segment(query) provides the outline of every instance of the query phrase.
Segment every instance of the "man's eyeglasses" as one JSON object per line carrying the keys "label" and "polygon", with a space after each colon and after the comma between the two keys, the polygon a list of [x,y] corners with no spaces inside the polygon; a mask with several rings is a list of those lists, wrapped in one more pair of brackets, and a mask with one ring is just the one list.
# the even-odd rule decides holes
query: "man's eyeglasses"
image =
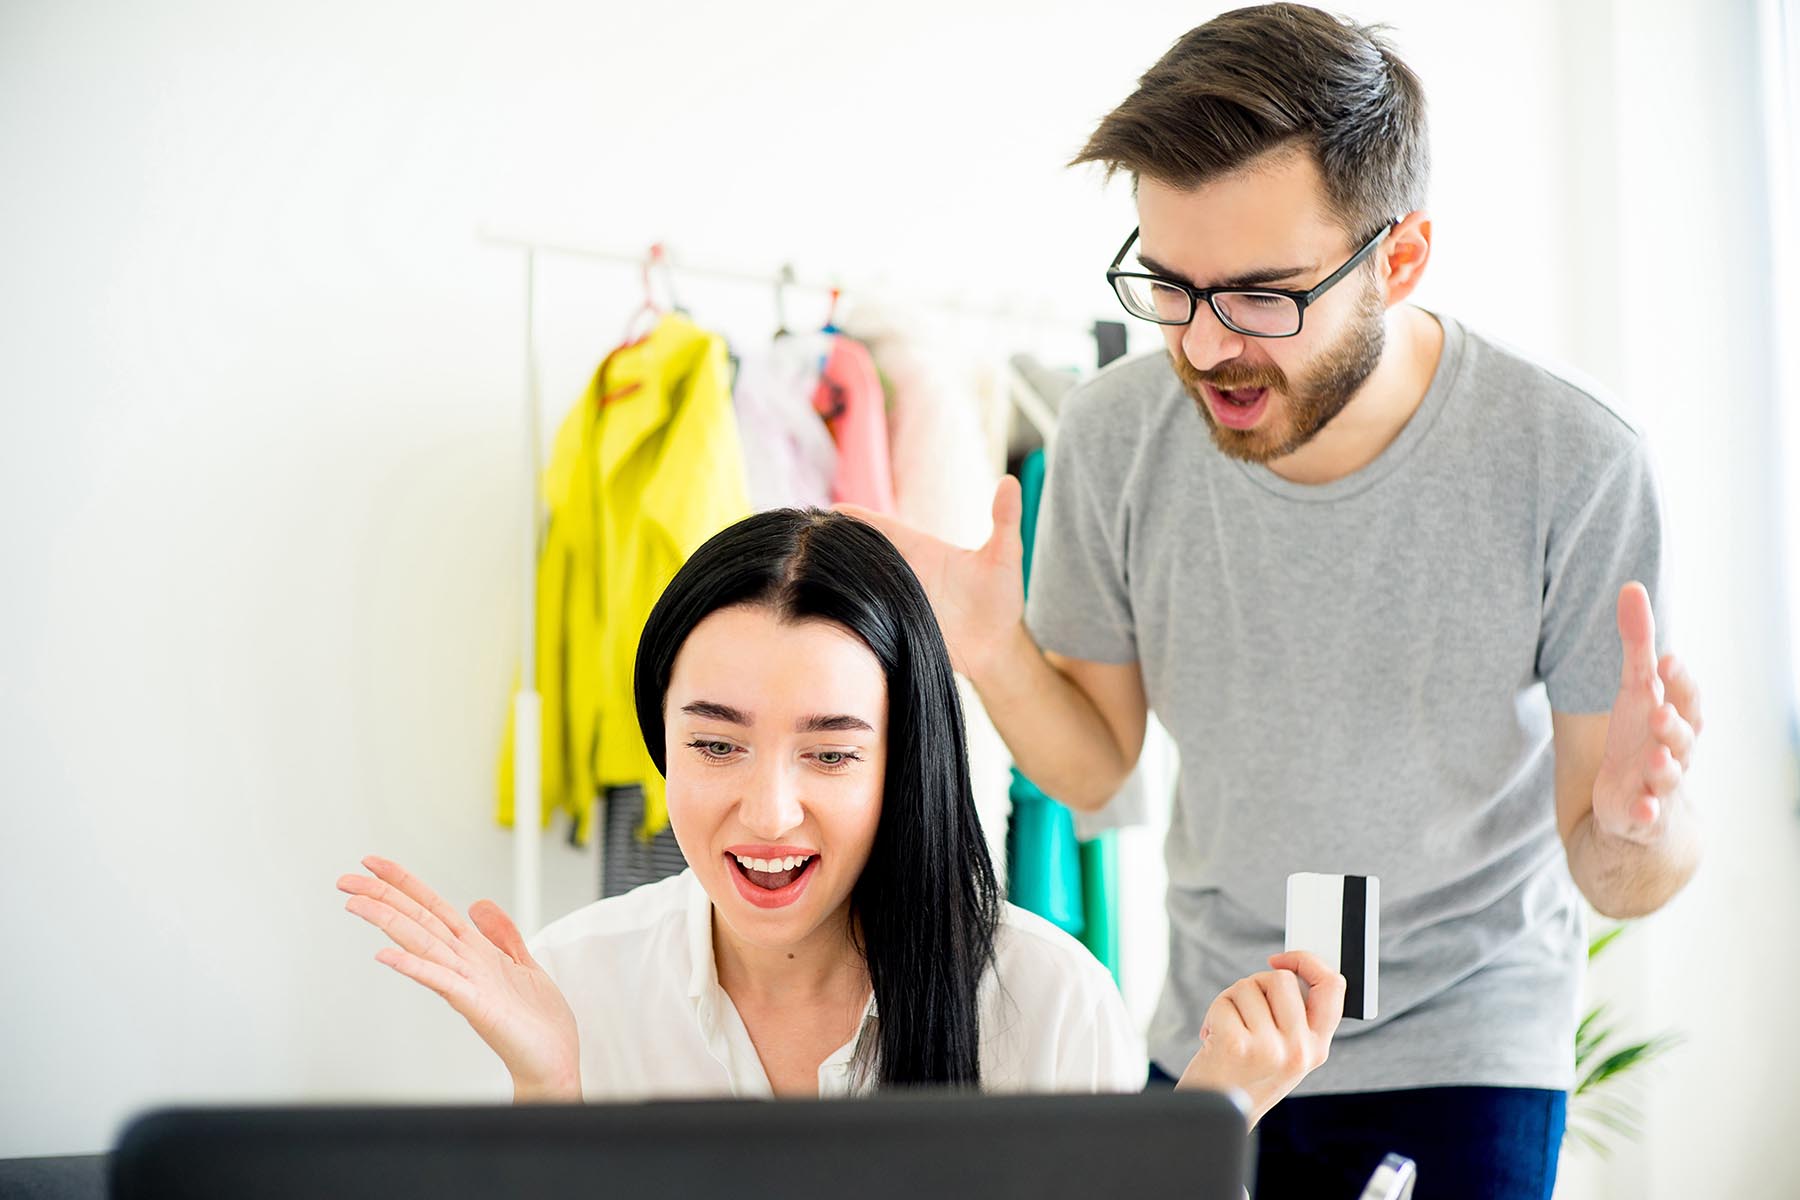
{"label": "man's eyeglasses", "polygon": [[1308,292],[1261,288],[1194,288],[1181,281],[1151,274],[1123,271],[1118,267],[1141,232],[1135,228],[1107,270],[1107,279],[1126,310],[1134,316],[1162,325],[1183,326],[1193,321],[1199,302],[1206,302],[1223,325],[1232,331],[1253,337],[1278,338],[1295,336],[1301,331],[1304,310],[1353,270],[1379,246],[1393,227],[1385,226],[1340,267]]}

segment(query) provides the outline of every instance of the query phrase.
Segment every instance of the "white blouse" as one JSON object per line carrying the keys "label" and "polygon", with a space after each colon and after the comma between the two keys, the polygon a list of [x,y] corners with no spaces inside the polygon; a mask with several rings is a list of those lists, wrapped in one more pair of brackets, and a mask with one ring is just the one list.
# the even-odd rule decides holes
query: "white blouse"
{"label": "white blouse", "polygon": [[[713,950],[711,900],[690,871],[583,907],[549,925],[529,941],[530,952],[558,984],[576,1016],[580,1039],[583,1095],[590,1100],[723,1096],[769,1097],[774,1094],[743,1021],[718,981]],[[1144,1086],[1147,1060],[1141,1034],[1132,1026],[1112,977],[1079,942],[1043,919],[1007,903],[997,931],[995,960],[978,989],[980,1065],[983,1091],[1137,1092]],[[874,1090],[874,1074],[854,1063],[856,1047],[876,1015],[872,997],[858,1032],[819,1067],[819,1095],[842,1096]]]}

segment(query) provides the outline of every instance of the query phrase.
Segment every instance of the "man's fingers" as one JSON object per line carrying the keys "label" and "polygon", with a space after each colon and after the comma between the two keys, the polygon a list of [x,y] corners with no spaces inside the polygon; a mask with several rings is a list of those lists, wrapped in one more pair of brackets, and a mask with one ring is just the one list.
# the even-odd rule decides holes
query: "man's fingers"
{"label": "man's fingers", "polygon": [[876,527],[887,533],[889,524],[895,524],[894,520],[886,514],[856,504],[845,502],[831,504],[831,510],[854,518]]}
{"label": "man's fingers", "polygon": [[1702,714],[1698,684],[1686,667],[1673,653],[1663,657],[1659,664],[1659,674],[1664,684],[1665,700],[1676,708],[1697,736],[1703,727]]}
{"label": "man's fingers", "polygon": [[832,504],[832,509],[873,526],[882,533],[909,562],[915,564],[930,554],[937,539],[928,534],[914,528],[898,517],[849,503]]}
{"label": "man's fingers", "polygon": [[1290,951],[1271,956],[1269,962],[1273,968],[1294,971],[1310,988],[1306,1001],[1307,1024],[1320,1037],[1330,1037],[1341,1021],[1347,990],[1347,981],[1343,975],[1332,970],[1314,954],[1304,951]]}
{"label": "man's fingers", "polygon": [[1653,686],[1657,679],[1657,663],[1655,649],[1654,620],[1647,592],[1641,583],[1634,581],[1626,584],[1620,591],[1617,602],[1617,624],[1623,652],[1621,679],[1621,689],[1638,689]]}
{"label": "man's fingers", "polygon": [[1692,727],[1672,704],[1666,704],[1652,715],[1651,730],[1658,743],[1667,748],[1684,773],[1689,767],[1696,734]]}
{"label": "man's fingers", "polygon": [[396,863],[371,854],[362,859],[362,865],[380,879],[390,884],[425,908],[439,919],[453,935],[460,938],[470,927],[455,908],[447,903],[422,881]]}
{"label": "man's fingers", "polygon": [[1643,775],[1645,787],[1653,797],[1662,798],[1672,795],[1682,782],[1684,774],[1680,764],[1666,745],[1652,744],[1647,751],[1647,761]]}
{"label": "man's fingers", "polygon": [[1631,802],[1626,814],[1629,826],[1624,835],[1628,837],[1638,837],[1650,831],[1661,813],[1661,805],[1656,795],[1650,792],[1643,792]]}
{"label": "man's fingers", "polygon": [[516,926],[502,909],[492,900],[482,899],[470,908],[469,915],[480,932],[497,947],[515,961],[523,965],[535,965],[524,940]]}

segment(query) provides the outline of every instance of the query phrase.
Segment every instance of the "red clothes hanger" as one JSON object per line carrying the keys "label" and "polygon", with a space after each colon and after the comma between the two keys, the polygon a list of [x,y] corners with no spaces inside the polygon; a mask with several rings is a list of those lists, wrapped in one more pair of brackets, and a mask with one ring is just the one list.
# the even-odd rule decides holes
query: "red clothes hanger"
{"label": "red clothes hanger", "polygon": [[[623,338],[602,364],[601,373],[604,380],[606,369],[619,352],[643,344],[668,310],[656,301],[651,277],[653,268],[660,266],[663,271],[666,289],[672,304],[674,300],[673,276],[664,246],[661,242],[652,244],[640,267],[643,295],[642,303],[629,318]],[[603,389],[597,400],[599,407],[604,407],[639,390],[640,383],[634,382],[610,391]],[[652,319],[640,333],[639,327],[647,316]]]}
{"label": "red clothes hanger", "polygon": [[[680,307],[675,298],[673,273],[663,244],[659,242],[651,245],[647,256],[641,265],[641,277],[644,295],[642,304],[629,319],[620,348],[637,345],[647,338],[656,323],[672,309],[679,311]],[[651,277],[653,268],[661,267],[671,307],[664,307],[656,301]],[[649,328],[640,333],[636,330],[646,316],[654,318]]]}

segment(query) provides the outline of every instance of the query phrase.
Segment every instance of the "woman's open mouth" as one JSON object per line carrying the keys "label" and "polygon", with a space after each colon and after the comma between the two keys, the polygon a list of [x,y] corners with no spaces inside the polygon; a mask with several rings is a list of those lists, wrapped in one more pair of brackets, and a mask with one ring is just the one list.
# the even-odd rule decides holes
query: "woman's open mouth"
{"label": "woman's open mouth", "polygon": [[765,858],[726,851],[725,856],[728,870],[741,896],[752,905],[764,908],[784,907],[797,901],[806,889],[816,871],[820,856],[815,852],[798,853]]}

